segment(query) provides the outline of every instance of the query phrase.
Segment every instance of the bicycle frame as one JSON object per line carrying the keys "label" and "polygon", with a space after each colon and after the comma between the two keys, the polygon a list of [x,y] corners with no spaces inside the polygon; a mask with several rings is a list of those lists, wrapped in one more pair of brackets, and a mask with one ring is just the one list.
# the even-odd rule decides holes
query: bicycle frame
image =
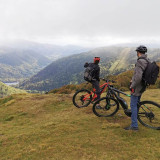
{"label": "bicycle frame", "polygon": [[[116,98],[121,105],[124,110],[127,110],[128,108],[128,106],[125,100],[121,97],[120,98],[120,93],[128,97],[131,97],[131,95],[125,93],[117,89],[110,86],[108,86],[109,89]],[[144,112],[145,113],[138,113],[140,114],[144,114],[148,111],[144,110],[147,109],[150,111],[152,111],[145,105],[143,105],[144,107],[141,106],[141,107]],[[140,102],[138,102],[138,107],[140,104]]]}
{"label": "bicycle frame", "polygon": [[[128,97],[132,97],[131,96],[130,94],[127,94],[115,88],[113,88],[109,86],[108,88],[110,88],[110,90],[117,92],[118,96],[115,98],[119,97],[119,93],[120,93]],[[115,92],[115,94],[116,94],[116,93]]]}
{"label": "bicycle frame", "polygon": [[[96,97],[97,99],[97,95],[95,93],[96,89],[94,87],[92,92],[91,90],[91,93],[89,94],[84,95],[83,101],[87,100],[87,98],[91,96],[92,95],[93,95],[92,98],[92,103],[95,99]],[[101,85],[100,86],[100,90],[101,90],[100,94],[102,94],[106,89],[109,85],[109,82],[107,82]]]}
{"label": "bicycle frame", "polygon": [[128,106],[125,100],[121,97],[120,98],[120,93],[128,97],[131,97],[131,95],[125,93],[115,88],[113,88],[113,87],[108,85],[108,87],[109,91],[113,94],[121,105],[124,110],[128,109]]}

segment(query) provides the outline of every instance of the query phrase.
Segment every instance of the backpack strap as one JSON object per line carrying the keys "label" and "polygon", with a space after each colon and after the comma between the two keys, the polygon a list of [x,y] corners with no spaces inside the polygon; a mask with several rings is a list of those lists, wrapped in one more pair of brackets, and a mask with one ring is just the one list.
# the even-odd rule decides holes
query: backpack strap
{"label": "backpack strap", "polygon": [[[148,59],[145,57],[139,57],[137,60],[137,61],[141,59],[144,59],[147,63],[147,65],[145,69],[143,70],[145,71],[150,62],[149,59]],[[143,65],[142,62],[143,61],[139,61],[140,64]]]}

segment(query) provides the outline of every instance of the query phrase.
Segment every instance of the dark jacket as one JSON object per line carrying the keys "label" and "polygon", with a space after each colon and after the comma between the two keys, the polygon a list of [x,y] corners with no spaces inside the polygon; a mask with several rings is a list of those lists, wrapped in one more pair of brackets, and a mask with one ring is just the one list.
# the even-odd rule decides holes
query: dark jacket
{"label": "dark jacket", "polygon": [[[131,94],[135,96],[140,96],[142,94],[146,87],[145,86],[142,80],[143,72],[144,72],[146,68],[148,63],[145,59],[147,59],[147,55],[146,54],[142,54],[142,56],[138,58],[136,63],[135,66],[134,73],[132,79],[132,83],[130,87],[131,88],[135,89],[134,90],[134,93]],[[149,59],[148,60],[149,62]]]}
{"label": "dark jacket", "polygon": [[93,67],[94,69],[94,71],[92,75],[93,77],[93,81],[100,81],[99,77],[100,75],[100,68],[98,64],[92,63],[85,63],[84,66],[85,68],[89,67]]}

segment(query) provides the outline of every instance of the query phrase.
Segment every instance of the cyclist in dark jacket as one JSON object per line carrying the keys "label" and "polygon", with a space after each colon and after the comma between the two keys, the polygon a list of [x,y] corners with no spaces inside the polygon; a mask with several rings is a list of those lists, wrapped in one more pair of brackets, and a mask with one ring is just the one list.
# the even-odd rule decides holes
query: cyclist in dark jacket
{"label": "cyclist in dark jacket", "polygon": [[145,91],[146,87],[143,82],[142,79],[143,73],[145,70],[147,66],[147,60],[150,60],[146,58],[148,57],[147,56],[145,53],[147,52],[147,48],[145,46],[141,45],[142,46],[137,47],[136,52],[137,52],[137,56],[138,58],[135,67],[133,76],[131,82],[130,91],[131,89],[131,101],[130,103],[132,115],[131,116],[131,124],[130,126],[125,128],[125,130],[138,130],[138,128],[137,113],[138,113],[137,104],[140,100],[142,93]]}
{"label": "cyclist in dark jacket", "polygon": [[95,92],[97,96],[97,99],[100,99],[100,89],[99,85],[100,77],[99,79],[100,73],[100,69],[99,65],[98,65],[100,61],[100,57],[95,57],[94,59],[94,63],[85,63],[84,68],[85,66],[85,68],[89,66],[89,67],[93,67],[94,69],[93,73],[92,74],[92,81],[90,82],[92,85],[94,89],[95,87],[96,91],[97,92]]}

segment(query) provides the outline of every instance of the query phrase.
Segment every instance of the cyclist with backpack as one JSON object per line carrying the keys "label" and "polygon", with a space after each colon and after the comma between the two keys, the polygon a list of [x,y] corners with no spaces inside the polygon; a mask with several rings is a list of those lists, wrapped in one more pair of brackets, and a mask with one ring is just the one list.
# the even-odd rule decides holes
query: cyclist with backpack
{"label": "cyclist with backpack", "polygon": [[[100,73],[100,69],[99,65],[98,65],[100,61],[100,57],[94,57],[94,63],[90,63],[86,62],[84,66],[86,68],[84,74],[84,79],[92,84],[93,88],[97,89],[96,90],[95,92],[97,96],[97,99],[96,100],[100,99],[100,90],[99,83],[100,79],[99,77]],[[98,103],[97,108],[99,105]]]}
{"label": "cyclist with backpack", "polygon": [[142,93],[145,91],[146,87],[145,83],[143,83],[143,78],[142,80],[143,74],[146,68],[149,61],[146,54],[145,53],[147,52],[147,48],[145,46],[141,45],[142,46],[137,47],[136,51],[137,53],[137,57],[138,57],[137,61],[135,65],[134,73],[132,78],[130,87],[131,93],[131,99],[130,103],[132,115],[131,113],[131,125],[129,127],[123,128],[126,130],[138,130],[138,129],[137,112],[138,114],[137,104],[140,100]]}
{"label": "cyclist with backpack", "polygon": [[137,56],[138,58],[135,66],[134,73],[132,78],[130,87],[131,93],[131,99],[130,103],[132,115],[131,113],[131,124],[129,127],[123,128],[126,130],[138,130],[137,114],[138,112],[137,104],[140,100],[142,94],[145,90],[147,86],[151,84],[155,84],[156,80],[158,76],[159,70],[159,68],[154,61],[152,64],[145,53],[147,52],[147,48],[145,46],[141,45],[142,46],[137,47],[136,52],[137,52]]}

